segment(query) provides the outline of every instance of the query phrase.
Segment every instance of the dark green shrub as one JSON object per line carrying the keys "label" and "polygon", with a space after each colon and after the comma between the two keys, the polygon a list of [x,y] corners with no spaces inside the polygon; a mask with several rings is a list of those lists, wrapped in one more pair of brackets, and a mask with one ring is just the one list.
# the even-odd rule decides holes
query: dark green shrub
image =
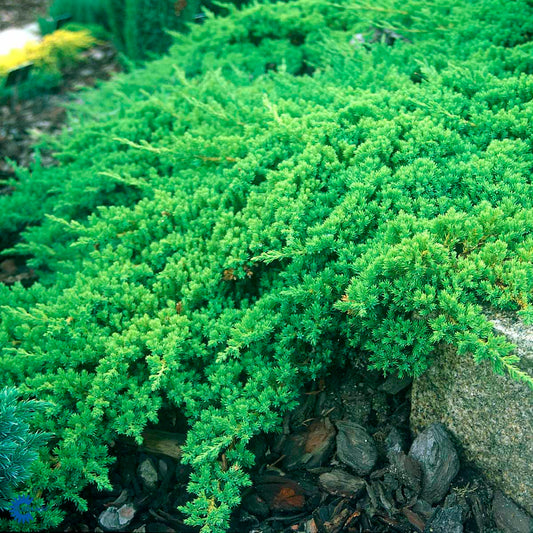
{"label": "dark green shrub", "polygon": [[[303,384],[352,359],[361,359],[379,370],[419,375],[432,363],[434,345],[445,342],[532,385],[531,378],[517,370],[510,345],[494,335],[483,310],[491,307],[514,311],[530,322],[533,281],[533,193],[532,189],[533,9],[529,1],[438,2],[382,0],[374,6],[303,0],[286,3],[256,5],[197,27],[177,39],[168,56],[86,95],[86,103],[74,111],[70,129],[57,142],[59,167],[20,170],[13,195],[0,197],[0,232],[23,231],[15,252],[28,255],[41,280],[31,287],[0,287],[0,376],[54,405],[52,416],[41,425],[59,436],[52,457],[40,459],[38,486],[55,506],[69,500],[86,509],[80,492],[89,483],[108,488],[109,443],[121,434],[140,440],[144,427],[157,421],[162,407],[179,409],[190,421],[184,459],[194,467],[189,488],[197,497],[187,508],[190,522],[210,532],[224,531],[254,459],[246,445],[256,433],[278,429],[282,414],[293,406]],[[386,39],[372,39],[378,26],[409,37],[387,46]],[[363,33],[367,47],[352,37]]]}
{"label": "dark green shrub", "polygon": [[62,79],[61,72],[32,71],[25,82],[18,84],[17,88],[4,86],[4,79],[0,80],[2,87],[0,87],[0,103],[3,104],[9,103],[13,98],[14,91],[16,91],[16,100],[22,100],[31,98],[54,91],[60,86]]}
{"label": "dark green shrub", "polygon": [[105,25],[105,12],[107,0],[53,0],[50,9],[50,16],[55,19],[68,15],[72,16],[72,21],[92,24]]}
{"label": "dark green shrub", "polygon": [[173,0],[125,0],[123,36],[125,54],[135,59],[143,59],[151,54],[161,54],[167,51],[171,43],[171,36],[164,30],[186,31],[186,23],[193,20],[194,15],[199,11],[200,0],[190,0],[181,2]]}
{"label": "dark green shrub", "polygon": [[[54,0],[50,10],[51,18],[57,18],[66,14],[71,15],[74,22],[101,26],[111,33],[112,37],[119,49],[132,59],[139,60],[166,52],[171,43],[171,38],[167,30],[183,31],[187,30],[186,24],[192,21],[194,17],[200,10],[200,0],[190,0],[181,2],[173,0]],[[47,21],[43,19],[41,23],[43,30],[47,31]]]}

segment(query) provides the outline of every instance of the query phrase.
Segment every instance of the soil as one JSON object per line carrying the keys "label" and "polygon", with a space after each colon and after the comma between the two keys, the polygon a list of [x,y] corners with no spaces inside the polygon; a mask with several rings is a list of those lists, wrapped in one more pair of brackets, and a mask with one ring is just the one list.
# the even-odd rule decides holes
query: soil
{"label": "soil", "polygon": [[[350,367],[307,387],[299,406],[285,418],[281,434],[259,435],[251,444],[258,461],[252,473],[253,485],[244,492],[243,502],[233,515],[230,533],[381,533],[430,531],[428,524],[446,509],[461,510],[464,533],[496,532],[491,504],[493,491],[481,474],[464,465],[449,486],[445,497],[431,505],[426,503],[399,478],[389,459],[391,434],[400,436],[404,454],[409,449],[412,439],[409,428],[410,386],[394,394],[385,391],[383,378],[362,368]],[[186,487],[189,469],[181,464],[172,450],[167,455],[164,444],[157,449],[153,441],[168,441],[182,442],[183,420],[172,420],[170,412],[161,416],[162,423],[150,430],[151,446],[139,447],[127,439],[118,440],[111,451],[118,459],[111,471],[112,491],[103,493],[89,488],[83,495],[89,500],[90,511],[81,515],[73,512],[63,525],[64,531],[118,531],[188,533],[198,530],[184,524],[185,516],[176,509],[188,500]],[[364,428],[377,448],[377,460],[369,472],[362,475],[344,462],[339,445],[339,430],[345,422]],[[117,530],[110,527],[109,517],[118,512],[134,517]],[[324,481],[332,478],[334,487]]]}

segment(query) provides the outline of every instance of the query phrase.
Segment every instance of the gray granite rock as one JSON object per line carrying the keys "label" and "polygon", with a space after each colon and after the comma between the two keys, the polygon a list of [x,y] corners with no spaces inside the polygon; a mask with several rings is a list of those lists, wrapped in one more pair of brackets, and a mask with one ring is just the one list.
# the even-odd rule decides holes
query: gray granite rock
{"label": "gray granite rock", "polygon": [[496,524],[504,533],[533,533],[533,519],[518,507],[513,501],[508,498],[500,491],[496,491],[493,500],[493,513]]}
{"label": "gray granite rock", "polygon": [[[414,380],[412,391],[411,427],[415,434],[433,422],[442,422],[460,445],[461,459],[474,465],[495,485],[533,516],[533,392],[525,384],[517,382],[506,376],[497,376],[487,362],[476,365],[470,355],[459,356],[454,348],[443,346],[435,354],[435,363],[424,375]],[[492,322],[496,333],[502,335],[517,346],[516,353],[521,357],[520,368],[533,376],[533,327],[527,326],[511,315],[497,314],[487,314]]]}
{"label": "gray granite rock", "polygon": [[459,471],[459,458],[454,446],[442,424],[433,424],[419,434],[413,443],[409,452],[409,456],[418,462],[422,470],[422,490],[421,495],[424,500],[430,503],[436,503],[443,499],[449,489],[450,484]]}

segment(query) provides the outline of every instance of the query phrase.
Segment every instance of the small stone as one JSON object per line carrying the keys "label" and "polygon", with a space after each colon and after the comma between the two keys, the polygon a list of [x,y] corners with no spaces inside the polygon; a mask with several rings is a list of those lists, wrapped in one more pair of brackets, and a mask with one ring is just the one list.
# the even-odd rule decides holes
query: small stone
{"label": "small stone", "polygon": [[338,421],[337,426],[339,431],[337,437],[337,454],[340,461],[349,466],[359,475],[364,476],[371,472],[376,462],[378,456],[376,446],[372,438],[362,426],[351,422],[343,421]]}
{"label": "small stone", "polygon": [[119,531],[128,526],[134,518],[136,510],[134,506],[130,504],[124,504],[118,510],[116,506],[111,506],[101,513],[98,520],[99,525],[106,531]]}
{"label": "small stone", "polygon": [[463,533],[462,514],[462,510],[458,505],[453,507],[445,508],[438,508],[430,520],[425,524],[424,533]]}
{"label": "small stone", "polygon": [[136,511],[135,507],[130,504],[126,504],[118,509],[118,520],[121,527],[127,526],[133,519],[135,515]]}
{"label": "small stone", "polygon": [[353,46],[363,44],[365,43],[365,39],[362,33],[358,33],[353,35],[349,43]]}
{"label": "small stone", "polygon": [[505,533],[533,533],[533,519],[518,507],[513,501],[508,498],[500,491],[496,491],[494,495],[492,506],[495,521],[497,526]]}
{"label": "small stone", "polygon": [[319,476],[319,482],[326,491],[332,494],[337,494],[346,497],[358,497],[364,491],[366,484],[363,479],[349,474],[343,470],[339,469],[334,469],[330,472],[324,473]]}
{"label": "small stone", "polygon": [[313,518],[311,519],[305,523],[304,528],[304,533],[319,533],[319,530],[314,519]]}
{"label": "small stone", "polygon": [[156,488],[158,480],[158,474],[156,469],[150,459],[147,458],[142,461],[137,470],[137,474],[141,479],[144,485],[147,489],[152,490]]}
{"label": "small stone", "polygon": [[421,497],[431,504],[441,501],[448,491],[451,482],[459,472],[459,458],[454,446],[442,424],[433,424],[424,431],[420,433],[413,443],[408,455],[420,463],[423,475]]}
{"label": "small stone", "polygon": [[98,519],[98,524],[102,527],[104,531],[119,531],[122,527],[119,521],[118,511],[116,507],[109,507],[101,513]]}
{"label": "small stone", "polygon": [[104,59],[105,54],[104,53],[101,49],[96,48],[91,51],[91,55],[93,59],[97,61],[102,61],[100,60]]}

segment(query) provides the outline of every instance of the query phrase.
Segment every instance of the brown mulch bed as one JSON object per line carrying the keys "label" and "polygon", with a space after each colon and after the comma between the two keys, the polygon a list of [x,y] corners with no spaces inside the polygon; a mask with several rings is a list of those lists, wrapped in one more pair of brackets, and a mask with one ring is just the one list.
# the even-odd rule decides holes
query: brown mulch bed
{"label": "brown mulch bed", "polygon": [[[233,514],[229,533],[423,533],[431,531],[442,533],[496,533],[491,501],[494,493],[481,474],[463,466],[450,484],[444,483],[443,496],[431,504],[424,501],[420,490],[421,474],[413,460],[406,455],[413,441],[409,428],[410,384],[383,380],[377,373],[351,367],[308,386],[298,407],[285,418],[281,435],[259,435],[250,444],[258,460],[251,474],[253,485],[244,491],[242,504]],[[180,464],[176,450],[182,440],[183,423],[170,412],[161,415],[161,423],[146,434],[143,448],[126,438],[117,440],[111,452],[118,458],[109,475],[114,489],[108,493],[89,489],[83,492],[89,503],[89,512],[82,514],[73,511],[62,526],[64,531],[117,531],[187,533],[199,531],[184,524],[185,516],[176,509],[191,498],[185,490],[190,469]],[[375,451],[375,459],[364,465],[367,460],[365,453],[345,457],[341,432],[365,432]],[[352,440],[348,449],[357,449]],[[360,446],[367,447],[364,439]]]}
{"label": "brown mulch bed", "polygon": [[[42,134],[53,134],[59,132],[65,124],[66,118],[65,106],[69,103],[76,100],[76,91],[82,88],[94,86],[98,80],[105,80],[121,70],[116,51],[110,44],[106,43],[94,47],[80,54],[80,62],[64,72],[61,84],[51,92],[40,94],[30,99],[13,102],[4,102],[0,107],[0,190],[2,185],[1,181],[14,176],[14,170],[8,160],[15,161],[19,166],[27,167],[33,162],[35,154],[35,145]],[[52,158],[46,157],[42,164],[52,164]]]}

